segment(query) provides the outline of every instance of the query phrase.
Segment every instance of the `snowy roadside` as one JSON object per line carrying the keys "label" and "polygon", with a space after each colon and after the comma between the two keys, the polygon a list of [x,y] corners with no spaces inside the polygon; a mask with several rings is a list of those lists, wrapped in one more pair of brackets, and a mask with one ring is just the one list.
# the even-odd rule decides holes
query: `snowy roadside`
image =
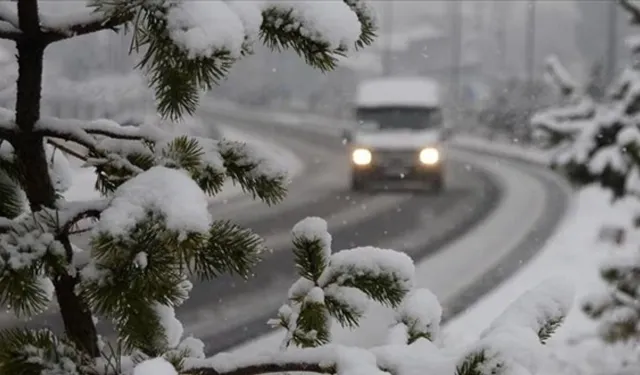
{"label": "snowy roadside", "polygon": [[[479,163],[498,178],[506,193],[498,210],[470,232],[454,241],[436,254],[416,262],[416,281],[420,287],[427,287],[445,304],[458,297],[460,292],[472,285],[477,278],[500,262],[505,256],[524,243],[524,239],[542,218],[542,202],[547,202],[547,191],[535,177],[508,163],[501,164],[499,158],[481,153],[474,159],[472,151],[467,157]],[[361,327],[353,331],[337,329],[333,333],[336,343],[367,347],[384,342],[384,327],[392,321],[392,310],[372,305],[365,318],[361,322]],[[283,336],[281,330],[277,330],[240,345],[230,351],[237,353],[245,353],[265,351],[270,352],[280,344]],[[505,156],[521,156],[517,149],[501,148],[501,145],[477,142],[475,146],[489,148],[492,152],[499,148]],[[411,243],[420,243],[416,240],[425,236],[421,231],[414,236],[409,232],[402,240]],[[381,246],[390,249],[398,248],[399,243],[386,243]],[[529,212],[526,218],[521,218],[522,212]],[[536,162],[532,151],[530,162]],[[456,277],[451,275],[466,275],[466,277]],[[477,238],[486,238],[483,242]],[[552,176],[551,172],[544,172]]]}
{"label": "snowy roadside", "polygon": [[[217,125],[218,130],[225,139],[244,142],[252,146],[264,158],[276,168],[283,170],[287,170],[290,178],[293,178],[301,174],[304,170],[304,166],[301,159],[283,145],[272,142],[245,132],[239,131],[229,126]],[[93,168],[82,167],[82,161],[69,155],[68,158],[73,171],[72,183],[70,187],[64,194],[65,199],[70,200],[87,200],[99,198],[100,194],[94,188],[96,180],[95,169]],[[243,194],[241,187],[235,184],[231,181],[227,181],[220,193],[210,199],[214,201],[227,200]]]}
{"label": "snowy roadside", "polygon": [[546,151],[531,147],[522,146],[498,141],[493,141],[479,137],[461,134],[456,136],[452,139],[452,143],[456,146],[465,148],[466,150],[484,152],[490,153],[496,156],[503,156],[508,158],[547,165],[550,162],[552,154],[550,151]]}
{"label": "snowy roadside", "polygon": [[576,374],[593,374],[595,369],[611,370],[613,365],[623,363],[620,356],[631,355],[632,350],[621,350],[623,345],[603,345],[596,335],[595,324],[584,315],[580,308],[580,302],[586,295],[602,289],[604,285],[598,273],[598,267],[612,252],[610,245],[598,242],[597,235],[603,223],[617,223],[624,224],[631,221],[629,215],[611,206],[608,193],[597,187],[591,187],[581,190],[575,197],[573,212],[539,254],[518,272],[460,315],[450,321],[445,328],[445,340],[452,344],[463,344],[473,341],[489,323],[501,313],[507,305],[518,297],[525,290],[530,289],[549,277],[563,277],[575,286],[577,296],[572,310],[561,327],[548,343],[554,355],[550,364],[550,373]]}

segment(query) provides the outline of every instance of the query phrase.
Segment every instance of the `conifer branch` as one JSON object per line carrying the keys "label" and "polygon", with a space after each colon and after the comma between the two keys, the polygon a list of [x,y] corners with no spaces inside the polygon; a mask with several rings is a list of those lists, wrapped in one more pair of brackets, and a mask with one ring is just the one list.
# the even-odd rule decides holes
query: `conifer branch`
{"label": "conifer branch", "polygon": [[81,220],[89,218],[99,218],[101,213],[107,208],[109,203],[108,200],[96,200],[84,202],[81,201],[68,203],[66,207],[63,208],[58,216],[60,221],[58,224],[58,235],[68,235],[73,227]]}
{"label": "conifer branch", "polygon": [[[53,137],[75,142],[89,148],[93,140],[93,136],[105,136],[113,139],[132,140],[140,140],[153,141],[148,134],[143,131],[141,127],[135,126],[123,126],[111,121],[106,122],[102,120],[89,121],[85,121],[77,119],[63,119],[50,117],[48,118],[43,118],[38,122],[35,132],[44,137]],[[153,129],[160,133],[161,129]]]}
{"label": "conifer branch", "polygon": [[54,27],[43,25],[44,30],[43,34],[47,44],[56,42],[74,37],[93,33],[105,30],[111,30],[116,31],[127,23],[133,20],[135,13],[131,11],[124,12],[120,12],[113,14],[106,14],[97,9],[91,10],[85,10],[92,13],[91,15],[85,14],[78,15],[79,21],[67,25]]}
{"label": "conifer branch", "polygon": [[87,156],[83,154],[79,153],[64,145],[58,142],[54,139],[49,138],[48,140],[47,138],[47,143],[60,150],[63,152],[68,154],[78,159],[85,161],[87,160]]}

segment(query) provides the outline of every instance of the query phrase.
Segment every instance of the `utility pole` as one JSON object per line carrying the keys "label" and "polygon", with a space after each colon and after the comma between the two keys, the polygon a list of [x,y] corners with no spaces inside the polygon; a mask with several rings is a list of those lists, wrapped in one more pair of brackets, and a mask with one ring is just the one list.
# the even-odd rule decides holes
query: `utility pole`
{"label": "utility pole", "polygon": [[530,89],[533,87],[535,76],[536,48],[536,0],[529,0],[527,6],[526,40],[525,48],[526,48],[525,56],[526,62],[526,67],[527,83]]}
{"label": "utility pole", "polygon": [[496,26],[496,36],[498,50],[497,52],[499,57],[498,74],[505,76],[509,74],[507,61],[508,45],[506,30],[506,26],[508,10],[508,3],[502,0],[494,0],[493,5],[493,10]]}
{"label": "utility pole", "polygon": [[384,9],[383,14],[383,22],[384,28],[386,35],[386,40],[382,41],[387,43],[383,48],[382,55],[382,72],[383,76],[390,76],[392,72],[393,34],[394,29],[393,12],[393,0],[386,0]]}
{"label": "utility pole", "polygon": [[485,46],[484,21],[484,6],[483,2],[475,0],[477,1],[474,4],[474,24],[475,44],[476,52],[478,55],[480,60],[479,62],[481,71],[484,72],[485,50]]}
{"label": "utility pole", "polygon": [[449,9],[451,20],[451,46],[452,50],[451,63],[451,67],[450,88],[454,105],[460,104],[460,90],[462,50],[463,26],[462,4],[461,0],[450,0],[450,5]]}
{"label": "utility pole", "polygon": [[606,79],[608,83],[612,82],[615,76],[617,68],[617,44],[618,40],[617,29],[617,20],[618,6],[617,1],[612,0],[609,2],[608,17],[607,53],[606,62]]}

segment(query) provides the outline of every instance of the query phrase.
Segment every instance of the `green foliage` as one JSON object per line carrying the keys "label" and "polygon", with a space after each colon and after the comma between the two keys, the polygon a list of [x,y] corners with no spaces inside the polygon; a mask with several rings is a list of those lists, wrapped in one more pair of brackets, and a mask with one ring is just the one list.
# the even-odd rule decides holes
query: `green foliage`
{"label": "green foliage", "polygon": [[[237,60],[252,53],[252,42],[246,38],[238,57],[225,48],[217,50],[206,56],[194,56],[173,42],[169,33],[166,16],[170,8],[177,5],[173,3],[116,0],[106,1],[94,0],[94,5],[97,9],[107,13],[111,19],[120,19],[129,20],[125,25],[125,30],[134,34],[131,50],[143,54],[137,66],[147,73],[150,84],[154,89],[159,113],[174,120],[195,112],[203,91],[210,90],[224,78]],[[371,44],[376,36],[376,24],[365,3],[360,0],[345,0],[346,4],[355,12],[361,24],[361,35],[355,46],[341,46],[335,49],[327,43],[310,37],[302,31],[301,21],[293,16],[293,9],[282,6],[266,6],[262,13],[263,20],[260,30],[260,38],[264,44],[275,50],[292,49],[310,65],[324,71],[333,70],[337,64],[337,56],[343,56],[351,48],[362,48]]]}
{"label": "green foliage", "polygon": [[13,147],[6,144],[0,139],[0,166],[0,217],[4,217],[9,219],[13,219],[22,213],[25,204],[20,183],[20,175],[12,152],[6,152]]}
{"label": "green foliage", "polygon": [[168,9],[154,3],[141,7],[137,14],[134,27],[133,48],[136,52],[144,51],[138,67],[143,69],[148,73],[150,84],[154,87],[157,100],[158,111],[172,119],[178,119],[187,114],[192,116],[197,108],[202,91],[209,90],[226,75],[233,64],[235,59],[228,50],[220,50],[207,57],[195,57],[189,56],[189,52],[174,44],[170,37],[167,28],[166,16]]}
{"label": "green foliage", "polygon": [[20,185],[5,172],[0,164],[0,217],[12,219],[16,217],[22,213],[24,205],[24,201]]}
{"label": "green foliage", "polygon": [[583,312],[591,318],[600,321],[599,333],[604,341],[611,343],[637,340],[640,336],[640,330],[638,326],[640,319],[640,312],[637,307],[640,299],[640,292],[637,287],[640,283],[640,268],[634,259],[624,258],[620,261],[614,262],[601,268],[600,273],[608,287],[609,293],[592,295],[582,305]]}
{"label": "green foliage", "polygon": [[456,367],[455,375],[486,375],[484,374],[500,375],[504,373],[504,364],[500,362],[493,364],[492,368],[487,368],[486,364],[490,361],[490,357],[487,354],[486,350],[478,350],[470,353],[466,356],[463,359]]}
{"label": "green foliage", "polygon": [[154,160],[152,155],[135,152],[124,155],[124,160],[130,165],[125,165],[119,160],[113,160],[113,158],[105,158],[101,153],[91,150],[88,155],[90,164],[94,166],[96,171],[97,177],[95,187],[102,195],[107,195],[113,192],[121,185],[134,176],[130,166],[133,166],[142,170],[147,170],[154,166]]}
{"label": "green foliage", "polygon": [[354,306],[347,301],[344,300],[330,294],[326,294],[324,298],[325,307],[327,310],[330,316],[334,317],[343,327],[354,328],[358,326],[358,322],[364,316],[364,311],[357,306]]}
{"label": "green foliage", "polygon": [[554,318],[546,320],[541,326],[538,331],[537,334],[542,344],[546,344],[546,342],[555,332],[562,324],[564,320],[563,315],[562,317]]}
{"label": "green foliage", "polygon": [[258,254],[263,250],[263,241],[258,236],[227,221],[215,222],[206,236],[200,233],[180,233],[166,227],[164,218],[150,211],[146,218],[141,221],[124,236],[115,236],[105,232],[99,234],[92,239],[92,257],[95,263],[90,273],[86,274],[81,285],[82,295],[89,303],[93,311],[114,320],[123,344],[128,349],[136,348],[155,353],[167,349],[163,331],[153,306],[157,304],[165,306],[178,306],[186,299],[190,287],[186,278],[191,275],[204,279],[212,278],[224,272],[234,272],[246,277],[258,259]]}
{"label": "green foliage", "polygon": [[168,143],[162,150],[162,156],[166,161],[165,166],[182,168],[189,172],[192,177],[205,192],[211,195],[215,195],[221,191],[226,176],[223,171],[213,165],[204,162],[204,158],[205,154],[203,146],[199,144],[205,140],[198,140],[194,138],[186,136],[180,136]]}
{"label": "green foliage", "polygon": [[245,193],[249,193],[255,198],[257,198],[270,205],[280,202],[286,195],[287,191],[285,185],[285,175],[280,174],[272,175],[257,173],[260,165],[255,163],[248,151],[247,145],[241,142],[229,141],[220,141],[220,154],[223,158],[227,176],[240,185]]}
{"label": "green foliage", "polygon": [[[299,232],[294,229],[292,242],[294,246],[293,253],[296,266],[300,278],[290,289],[288,303],[281,308],[276,319],[271,321],[271,325],[283,327],[289,331],[289,336],[285,339],[284,346],[292,344],[302,347],[314,347],[330,342],[330,320],[335,319],[344,327],[356,327],[364,312],[363,308],[358,304],[354,304],[354,298],[359,301],[369,299],[391,307],[397,307],[408,292],[405,280],[390,269],[386,270],[369,269],[365,266],[347,263],[343,260],[337,263],[329,247],[330,235],[326,233],[311,234],[304,232]],[[361,248],[347,251],[361,251],[362,260],[372,255],[367,251],[382,251],[374,248]],[[309,218],[305,221],[313,220],[318,225],[327,223],[318,218]],[[394,252],[388,256],[402,256]]]}
{"label": "green foliage", "polygon": [[224,272],[237,274],[246,278],[250,276],[252,268],[259,260],[259,256],[264,250],[264,242],[262,238],[248,229],[242,228],[228,221],[215,221],[210,229],[207,241],[192,249],[186,248],[185,250],[190,253],[187,258],[193,259],[193,266],[188,265],[192,273],[203,279],[212,279]]}
{"label": "green foliage", "polygon": [[[224,183],[227,178],[240,185],[242,190],[270,205],[280,202],[286,195],[286,173],[263,173],[261,170],[264,160],[254,158],[252,149],[246,143],[226,140],[218,141],[187,136],[179,136],[161,145],[147,140],[142,142],[135,147],[122,147],[120,153],[106,157],[103,151],[95,150],[89,153],[88,163],[96,167],[97,178],[96,187],[103,195],[108,195],[136,174],[158,165],[185,170],[207,194],[214,195],[220,192]],[[140,141],[120,141],[126,144]]]}
{"label": "green foliage", "polygon": [[313,281],[317,283],[320,277],[325,270],[329,260],[326,255],[325,246],[326,246],[321,239],[316,237],[310,238],[303,236],[296,236],[294,233],[293,240],[294,249],[293,247],[294,260],[300,277]]}
{"label": "green foliage", "polygon": [[93,359],[87,357],[70,342],[55,336],[50,330],[6,329],[0,333],[0,371],[4,374],[22,374],[26,375],[37,374],[76,374],[87,373]]}
{"label": "green foliage", "polygon": [[51,297],[43,287],[43,279],[38,275],[37,266],[32,266],[27,268],[15,269],[5,268],[0,276],[0,304],[9,308],[20,318],[31,317],[44,311],[48,306],[51,301]]}

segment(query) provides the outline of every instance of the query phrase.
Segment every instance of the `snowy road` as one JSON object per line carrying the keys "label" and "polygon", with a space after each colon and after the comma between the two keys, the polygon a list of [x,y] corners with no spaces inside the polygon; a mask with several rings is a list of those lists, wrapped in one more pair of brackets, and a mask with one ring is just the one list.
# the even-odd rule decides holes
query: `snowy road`
{"label": "snowy road", "polygon": [[[495,157],[459,152],[452,153],[448,167],[448,188],[440,195],[393,191],[376,194],[354,194],[348,191],[348,165],[344,148],[334,136],[265,123],[258,126],[226,118],[225,123],[253,133],[266,141],[284,144],[306,164],[303,173],[293,179],[288,197],[279,205],[270,207],[246,197],[235,197],[212,204],[211,209],[217,218],[227,218],[251,228],[263,236],[273,250],[255,270],[256,276],[247,281],[227,276],[195,286],[190,300],[177,311],[187,331],[205,340],[210,353],[230,348],[267,331],[266,321],[283,301],[288,288],[295,277],[289,242],[290,229],[299,220],[310,215],[326,218],[334,239],[334,250],[361,245],[387,246],[407,252],[417,261],[426,257],[452,262],[451,257],[436,251],[462,235],[491,214],[495,215],[506,198],[504,188],[508,187],[490,166],[498,161]],[[442,286],[449,295],[447,302],[453,308],[468,299],[466,291],[488,283],[477,283],[475,279],[501,264],[499,260],[506,252],[491,251],[481,266],[473,267],[477,257],[468,257],[463,273],[457,273],[457,282],[445,282]],[[533,177],[520,181],[530,189],[521,193],[545,204],[533,203],[538,211],[525,213],[537,224],[538,219],[551,223],[562,209],[557,201],[548,202],[544,192],[554,187]],[[55,315],[34,320],[31,324],[60,327],[59,318]],[[537,230],[537,240],[547,238],[549,227]],[[483,238],[481,233],[475,236],[477,243],[491,243],[492,238]],[[513,170],[521,167],[506,165],[496,169]],[[528,240],[528,247],[535,245],[535,240]],[[531,203],[519,208],[528,210]],[[450,273],[443,268],[439,274]]]}

